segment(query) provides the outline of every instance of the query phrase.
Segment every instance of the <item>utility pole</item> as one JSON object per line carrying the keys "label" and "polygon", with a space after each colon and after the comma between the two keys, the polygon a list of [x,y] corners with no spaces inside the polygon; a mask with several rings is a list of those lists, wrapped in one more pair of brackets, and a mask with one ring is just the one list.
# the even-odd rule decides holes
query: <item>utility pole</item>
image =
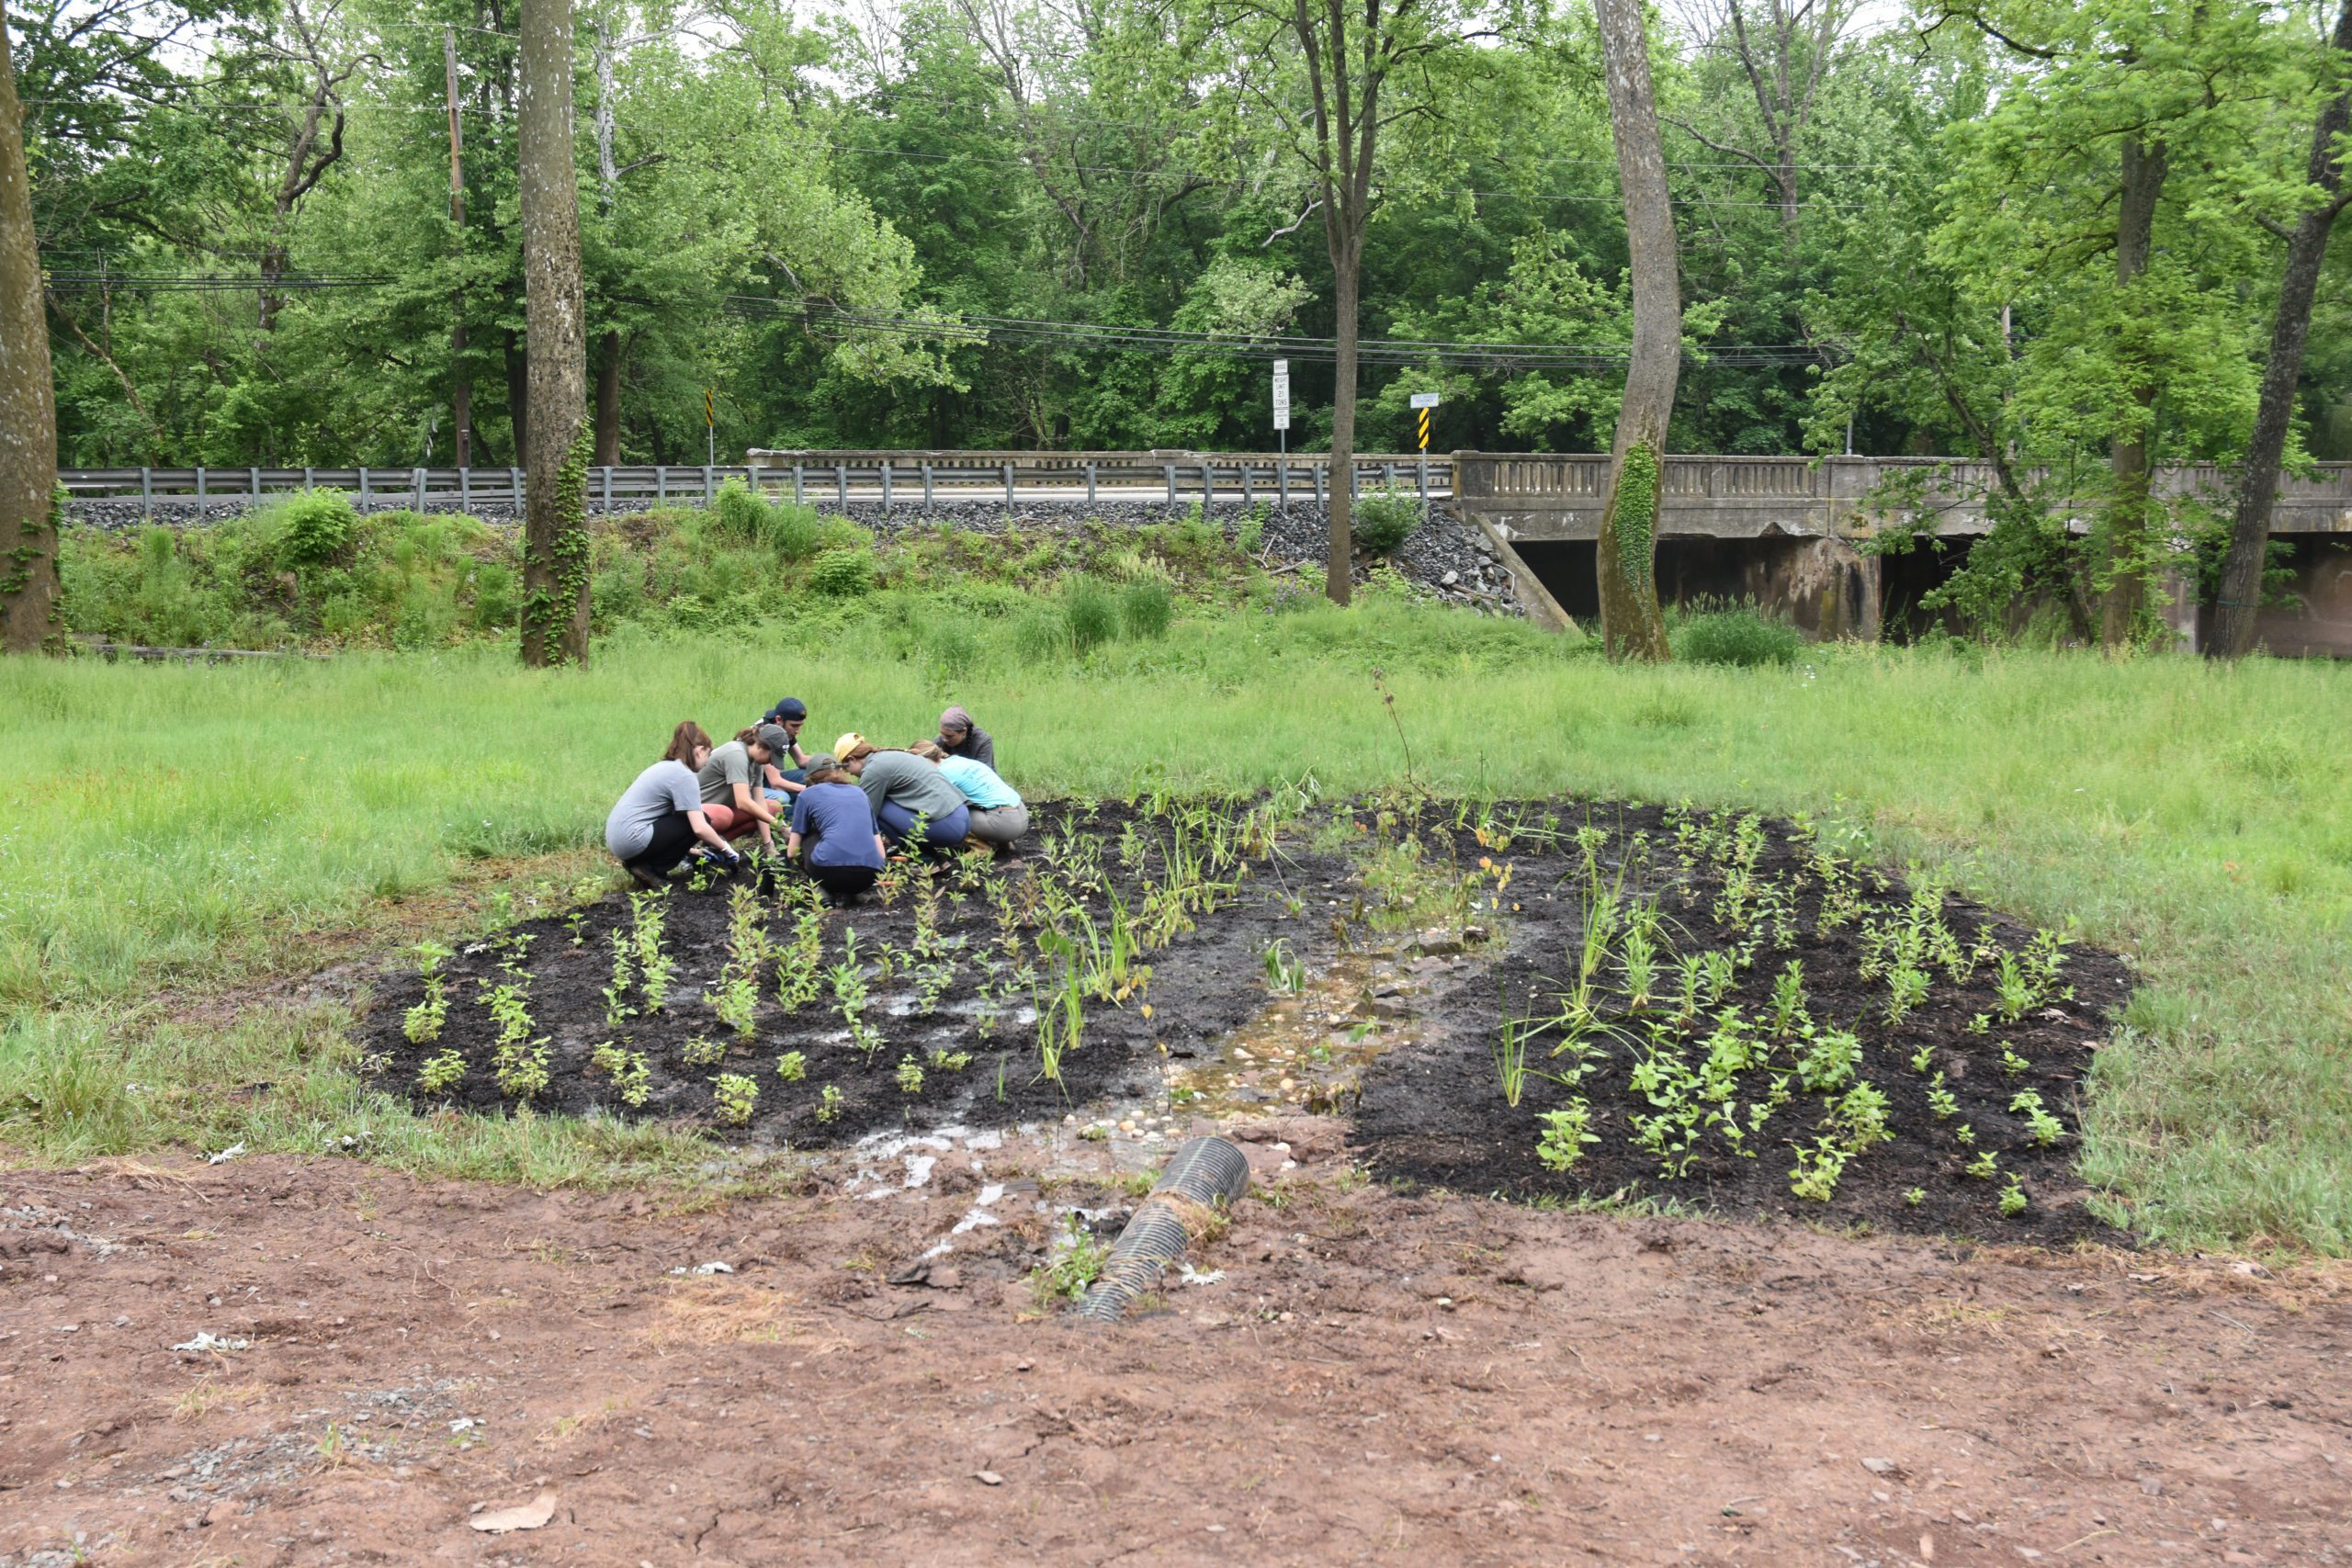
{"label": "utility pole", "polygon": [[[470,385],[462,361],[467,344],[462,310],[464,293],[462,285],[453,292],[450,340],[456,464],[461,469],[470,466]],[[449,152],[450,218],[461,255],[464,243],[464,205],[457,65],[453,27],[445,25],[445,72]]]}

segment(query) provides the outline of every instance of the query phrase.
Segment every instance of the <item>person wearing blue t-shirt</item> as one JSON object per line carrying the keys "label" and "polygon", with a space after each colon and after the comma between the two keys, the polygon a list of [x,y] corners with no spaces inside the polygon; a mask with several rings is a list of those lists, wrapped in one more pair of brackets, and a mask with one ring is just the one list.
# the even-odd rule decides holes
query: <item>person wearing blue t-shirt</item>
{"label": "person wearing blue t-shirt", "polygon": [[847,903],[874,885],[886,863],[886,847],[865,792],[829,753],[807,760],[805,785],[795,798],[787,834],[786,857],[798,862],[824,891],[830,903]]}

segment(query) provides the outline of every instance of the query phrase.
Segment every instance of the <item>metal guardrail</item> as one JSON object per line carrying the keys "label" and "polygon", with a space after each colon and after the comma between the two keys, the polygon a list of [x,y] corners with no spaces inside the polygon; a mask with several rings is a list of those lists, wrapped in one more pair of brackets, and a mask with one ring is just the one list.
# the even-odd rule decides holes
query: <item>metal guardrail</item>
{"label": "metal guardrail", "polygon": [[[1193,500],[1290,502],[1326,500],[1328,466],[1310,457],[1279,455],[1202,455],[1187,453],[841,452],[786,453],[753,450],[750,464],[593,466],[586,476],[588,502],[601,513],[675,504],[707,505],[729,479],[744,479],[766,495],[835,503],[981,501],[1158,500],[1179,505]],[[314,488],[348,491],[360,510],[469,511],[478,504],[522,508],[526,475],[522,468],[151,468],[61,469],[60,481],[74,500],[137,500],[145,507],[219,503],[253,505]],[[1366,455],[1354,465],[1355,488],[1401,487],[1428,501],[1451,494],[1453,469],[1448,457],[1416,455]]]}
{"label": "metal guardrail", "polygon": [[[841,505],[1123,502],[1182,505],[1196,501],[1324,504],[1329,468],[1318,456],[1272,453],[808,450],[752,450],[745,465],[615,465],[588,470],[588,504],[605,513],[677,504],[707,505],[729,479],[744,479],[766,495]],[[1931,476],[1923,498],[1964,532],[1982,525],[1980,498],[1992,478],[1987,464],[1951,458],[1682,457],[1668,456],[1662,486],[1664,509],[1698,532],[1854,527],[1884,481],[1910,472]],[[526,476],[521,468],[102,468],[61,471],[61,482],[76,500],[139,501],[147,511],[217,503],[251,505],[314,487],[349,491],[361,510],[464,511],[522,507]],[[1596,454],[1495,454],[1462,451],[1446,454],[1364,454],[1351,470],[1355,490],[1397,487],[1425,501],[1453,499],[1466,510],[1587,526],[1602,505],[1608,458]],[[2283,477],[2274,528],[2279,532],[2352,532],[2352,463],[2321,463],[2310,477]],[[2162,466],[2154,487],[2165,497],[2227,498],[2235,479],[2221,464]]]}

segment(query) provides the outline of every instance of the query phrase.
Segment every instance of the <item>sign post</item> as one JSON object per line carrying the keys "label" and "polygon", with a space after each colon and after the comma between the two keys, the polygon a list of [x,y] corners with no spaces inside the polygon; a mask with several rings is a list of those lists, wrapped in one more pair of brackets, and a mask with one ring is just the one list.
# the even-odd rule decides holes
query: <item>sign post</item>
{"label": "sign post", "polygon": [[707,457],[707,463],[715,468],[715,389],[706,389]]}
{"label": "sign post", "polygon": [[1278,434],[1279,450],[1286,457],[1286,433],[1290,425],[1290,387],[1287,359],[1277,359],[1272,362],[1272,423]]}
{"label": "sign post", "polygon": [[1426,455],[1430,439],[1431,411],[1440,404],[1440,393],[1430,391],[1411,394],[1410,404],[1417,415],[1419,487],[1422,502],[1426,506],[1429,497],[1428,470]]}

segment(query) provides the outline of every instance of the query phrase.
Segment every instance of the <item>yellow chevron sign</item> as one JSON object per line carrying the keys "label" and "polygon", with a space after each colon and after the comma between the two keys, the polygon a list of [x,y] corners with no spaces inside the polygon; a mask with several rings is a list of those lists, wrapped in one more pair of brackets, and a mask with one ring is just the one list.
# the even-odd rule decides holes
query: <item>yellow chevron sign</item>
{"label": "yellow chevron sign", "polygon": [[1430,414],[1429,409],[1424,408],[1417,411],[1419,448],[1426,452],[1429,446]]}

